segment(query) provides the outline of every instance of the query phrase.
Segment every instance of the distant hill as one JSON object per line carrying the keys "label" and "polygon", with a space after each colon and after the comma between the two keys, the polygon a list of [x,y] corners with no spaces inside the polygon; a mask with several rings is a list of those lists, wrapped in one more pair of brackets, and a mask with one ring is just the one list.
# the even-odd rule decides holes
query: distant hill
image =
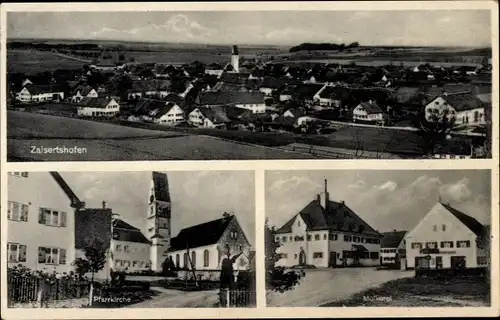
{"label": "distant hill", "polygon": [[359,47],[359,43],[358,42],[354,42],[352,43],[347,45],[342,43],[343,44],[327,43],[303,43],[297,46],[295,46],[289,49],[290,52],[309,51],[328,51],[337,50],[342,51],[346,49],[354,48]]}

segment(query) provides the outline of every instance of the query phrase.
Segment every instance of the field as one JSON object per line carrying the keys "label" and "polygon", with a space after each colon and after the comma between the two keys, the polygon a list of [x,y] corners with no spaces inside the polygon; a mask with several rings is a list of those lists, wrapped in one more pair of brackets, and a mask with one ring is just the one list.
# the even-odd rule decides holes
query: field
{"label": "field", "polygon": [[[7,151],[9,161],[117,161],[150,160],[244,160],[267,159],[307,159],[315,158],[311,155],[222,139],[204,135],[188,135],[175,132],[146,130],[69,118],[9,111],[7,115],[8,122],[7,127],[8,134]],[[33,152],[33,148],[41,148],[70,147],[86,148],[84,153],[41,153]]]}
{"label": "field", "polygon": [[7,53],[7,73],[14,73],[18,72],[26,74],[34,74],[46,71],[52,71],[58,69],[79,69],[86,63],[81,61],[65,57],[49,52],[29,50],[9,50]]}

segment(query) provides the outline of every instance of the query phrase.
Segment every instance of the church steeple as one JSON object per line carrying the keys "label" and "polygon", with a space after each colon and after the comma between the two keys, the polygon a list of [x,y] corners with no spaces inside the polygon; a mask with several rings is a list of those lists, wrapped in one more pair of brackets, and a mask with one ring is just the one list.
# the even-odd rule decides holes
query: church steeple
{"label": "church steeple", "polygon": [[231,62],[234,72],[238,73],[239,71],[239,51],[237,46],[235,44],[232,48]]}
{"label": "church steeple", "polygon": [[148,208],[146,216],[146,236],[151,242],[150,258],[152,270],[160,270],[162,262],[165,259],[164,254],[170,248],[171,230],[171,204],[168,181],[166,173],[152,172],[152,176],[148,201]]}

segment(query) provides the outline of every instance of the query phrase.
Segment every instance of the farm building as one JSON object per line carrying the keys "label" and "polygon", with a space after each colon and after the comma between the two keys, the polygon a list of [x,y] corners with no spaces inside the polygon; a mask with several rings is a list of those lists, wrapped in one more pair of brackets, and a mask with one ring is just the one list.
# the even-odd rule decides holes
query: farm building
{"label": "farm building", "polygon": [[155,123],[173,126],[179,123],[184,122],[185,118],[184,117],[184,111],[176,104],[172,102],[167,102],[169,103],[164,103],[159,107],[152,110],[148,113],[149,118]]}
{"label": "farm building", "polygon": [[151,243],[143,234],[139,229],[120,219],[114,219],[112,229],[113,231],[111,243],[111,249],[112,257],[110,267],[115,271],[121,271],[136,272],[151,269],[149,252]]}
{"label": "farm building", "polygon": [[74,93],[71,99],[72,102],[79,102],[84,98],[96,98],[98,97],[98,93],[95,89],[90,86],[78,86],[74,91]]}
{"label": "farm building", "polygon": [[454,126],[471,126],[482,125],[486,123],[485,116],[485,108],[486,104],[477,97],[470,93],[464,93],[462,94],[452,94],[454,95],[444,94],[433,99],[425,107],[425,114],[426,120],[431,122],[439,120],[435,116],[439,117],[439,115],[446,116],[449,120],[454,119]]}
{"label": "farm building", "polygon": [[224,108],[220,106],[209,107],[203,107],[195,108],[189,115],[188,123],[197,127],[214,128],[225,128],[231,121],[228,117],[226,112]]}
{"label": "farm building", "polygon": [[380,240],[382,236],[364,221],[346,205],[343,201],[339,202],[331,201],[327,187],[327,182],[325,179],[325,190],[323,194],[318,194],[316,199],[312,201],[297,214],[276,231],[275,238],[281,245],[278,250],[282,258],[275,264],[279,266],[313,265],[319,267],[375,266],[379,264]]}
{"label": "farm building", "polygon": [[39,102],[56,101],[60,101],[64,100],[64,91],[57,86],[53,85],[36,85],[31,84],[24,86],[21,91],[17,93],[15,99],[21,102],[26,103]]}
{"label": "farm building", "polygon": [[384,115],[382,109],[378,106],[376,102],[371,100],[369,101],[360,103],[353,111],[353,122],[362,122],[374,124],[383,124],[384,120]]}
{"label": "farm building", "polygon": [[404,238],[407,232],[408,231],[398,231],[394,230],[394,231],[382,233],[383,237],[381,240],[380,251],[380,264],[383,266],[399,268],[401,263],[402,259],[405,259],[406,255],[405,251],[406,249]]}
{"label": "farm building", "polygon": [[99,98],[85,98],[81,100],[78,104],[77,112],[78,116],[95,117],[111,117],[115,116],[119,113],[120,109],[120,105],[112,98],[101,97]]}
{"label": "farm building", "polygon": [[239,108],[250,110],[254,113],[265,113],[266,107],[264,96],[263,92],[253,91],[247,91],[243,92],[237,91],[239,92],[201,92],[196,99],[196,104],[202,106],[208,107],[219,106],[233,106]]}
{"label": "farm building", "polygon": [[406,245],[407,267],[409,269],[419,268],[428,269],[465,268],[470,268],[483,267],[489,265],[489,227],[482,224],[472,217],[442,202],[438,202],[425,216],[416,226],[405,235],[404,240]]}

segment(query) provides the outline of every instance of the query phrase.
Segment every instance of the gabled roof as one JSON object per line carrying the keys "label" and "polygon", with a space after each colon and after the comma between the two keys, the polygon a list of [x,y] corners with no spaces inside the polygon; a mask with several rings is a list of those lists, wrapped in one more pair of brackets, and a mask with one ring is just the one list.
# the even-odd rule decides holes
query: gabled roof
{"label": "gabled roof", "polygon": [[215,124],[220,123],[226,123],[231,122],[227,115],[225,108],[224,108],[220,106],[215,106],[211,107],[207,107],[205,108],[201,107],[197,109],[202,113],[204,117],[208,119],[213,123]]}
{"label": "gabled roof", "polygon": [[378,106],[376,102],[363,102],[358,105],[359,106],[361,106],[367,113],[368,114],[374,114],[383,113],[382,109]]}
{"label": "gabled roof", "polygon": [[133,81],[132,84],[132,88],[129,90],[135,92],[158,91],[166,91],[170,90],[172,82],[168,79],[155,79],[151,80],[145,80]]}
{"label": "gabled roof", "polygon": [[74,94],[77,94],[79,91],[82,96],[87,96],[93,89],[93,87],[84,85],[81,85],[75,88],[77,89],[74,90]]}
{"label": "gabled roof", "polygon": [[467,227],[478,236],[479,236],[483,235],[484,231],[484,226],[474,218],[454,208],[447,204],[441,203],[440,204],[451,213],[458,219]]}
{"label": "gabled roof", "polygon": [[50,172],[51,175],[68,197],[70,199],[71,207],[76,208],[80,208],[84,206],[84,205],[79,199],[70,187],[58,172]]}
{"label": "gabled roof", "polygon": [[237,91],[239,92],[201,92],[198,96],[197,101],[199,105],[220,105],[243,104],[263,104],[265,101],[265,97],[262,92],[254,91],[247,91],[243,92]]}
{"label": "gabled roof", "polygon": [[153,171],[152,176],[154,184],[154,187],[155,199],[159,201],[167,202],[171,202],[169,190],[169,187],[167,174],[159,172]]}
{"label": "gabled roof", "polygon": [[39,94],[48,93],[63,92],[63,90],[57,85],[39,85],[32,84],[25,86],[25,87],[31,95],[35,95]]}
{"label": "gabled roof", "polygon": [[383,237],[381,240],[381,248],[397,248],[406,235],[407,231],[391,231],[393,232],[388,232],[382,233]]}
{"label": "gabled roof", "polygon": [[166,101],[153,99],[145,98],[140,98],[136,103],[135,112],[147,114],[148,112],[161,108],[166,105]]}
{"label": "gabled roof", "polygon": [[150,111],[149,114],[150,116],[155,118],[159,118],[168,113],[173,108],[178,105],[172,102],[168,102],[166,105],[165,103]]}
{"label": "gabled roof", "polygon": [[187,248],[195,248],[214,244],[218,242],[234,217],[234,215],[229,215],[229,216],[207,222],[190,227],[182,229],[177,236],[171,239],[171,246],[169,251],[184,250]]}
{"label": "gabled roof", "polygon": [[[364,221],[348,207],[343,203],[329,201],[327,209],[323,208],[318,199],[312,201],[298,213],[302,218],[306,224],[309,231],[316,230],[324,230],[339,231],[363,234],[363,235],[379,237],[381,235]],[[297,215],[296,215],[279,229],[275,233],[289,233],[293,230],[291,228]]]}
{"label": "gabled roof", "polygon": [[117,241],[125,241],[139,243],[144,243],[149,244],[151,243],[142,233],[139,229],[135,227],[120,219],[114,219],[113,222],[113,239]]}
{"label": "gabled roof", "polygon": [[300,98],[310,98],[312,99],[315,94],[323,87],[323,84],[294,84],[296,85],[291,85],[287,86],[285,90],[281,94],[296,95]]}
{"label": "gabled roof", "polygon": [[462,94],[458,94],[448,95],[441,97],[445,100],[457,111],[462,111],[485,107],[484,106],[484,103],[477,97],[470,93],[466,93]]}
{"label": "gabled roof", "polygon": [[84,97],[78,104],[81,106],[85,107],[100,108],[104,108],[114,99],[106,97],[102,97],[94,98]]}

